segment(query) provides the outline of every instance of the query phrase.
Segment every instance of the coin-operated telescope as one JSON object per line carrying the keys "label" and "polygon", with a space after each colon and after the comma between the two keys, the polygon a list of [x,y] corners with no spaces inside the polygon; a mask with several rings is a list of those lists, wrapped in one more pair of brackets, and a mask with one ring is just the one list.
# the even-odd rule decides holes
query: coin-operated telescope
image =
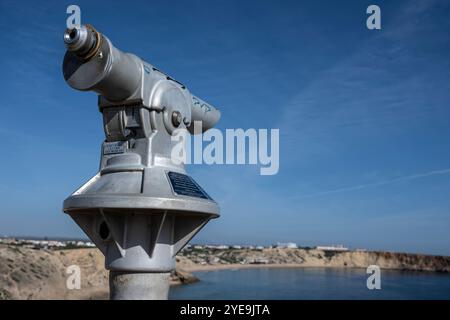
{"label": "coin-operated telescope", "polygon": [[65,30],[64,42],[67,49],[63,64],[63,72],[66,82],[76,90],[98,92],[98,107],[103,116],[103,123],[106,138],[102,145],[100,169],[98,173],[64,201],[64,212],[68,213],[105,255],[105,267],[110,270],[110,299],[167,299],[170,273],[175,268],[175,256],[198,231],[211,219],[219,216],[218,204],[186,173],[183,164],[171,162],[172,141],[170,136],[175,130],[185,128],[192,132],[194,121],[201,121],[204,132],[214,126],[220,117],[220,111],[191,94],[185,86],[134,55],[122,52],[113,46],[110,40],[89,25]]}

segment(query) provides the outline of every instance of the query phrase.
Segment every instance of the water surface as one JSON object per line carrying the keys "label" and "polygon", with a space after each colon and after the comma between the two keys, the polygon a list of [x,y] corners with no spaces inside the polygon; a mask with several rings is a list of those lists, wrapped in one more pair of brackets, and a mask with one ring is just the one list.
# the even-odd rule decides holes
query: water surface
{"label": "water surface", "polygon": [[366,284],[368,274],[365,273],[365,269],[317,268],[258,268],[254,269],[228,270],[195,272],[200,281],[193,284],[174,287],[170,290],[170,299],[302,299],[450,299],[450,275],[435,273],[381,270],[381,290],[368,290]]}

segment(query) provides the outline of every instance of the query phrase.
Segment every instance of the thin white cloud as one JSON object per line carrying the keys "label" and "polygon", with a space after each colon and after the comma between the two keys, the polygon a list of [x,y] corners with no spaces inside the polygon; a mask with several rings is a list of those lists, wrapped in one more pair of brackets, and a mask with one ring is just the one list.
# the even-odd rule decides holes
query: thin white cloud
{"label": "thin white cloud", "polygon": [[311,198],[316,197],[323,196],[340,193],[354,191],[364,189],[392,184],[399,182],[404,182],[424,178],[439,175],[443,175],[450,174],[450,168],[446,169],[436,170],[424,173],[419,173],[380,181],[372,183],[364,184],[340,188],[324,191],[303,195],[295,196],[291,198],[300,199]]}
{"label": "thin white cloud", "polygon": [[[430,27],[428,10],[435,10],[436,0],[423,5],[414,6],[417,2],[406,6],[396,14],[380,33],[374,35],[369,32],[365,41],[354,47],[355,51],[349,52],[348,56],[318,76],[307,86],[299,88],[298,92],[283,109],[278,125],[283,142],[283,148],[299,155],[286,160],[306,162],[312,157],[334,155],[341,153],[340,146],[346,143],[352,143],[354,137],[368,136],[372,137],[381,135],[385,137],[400,132],[405,132],[425,118],[442,113],[447,104],[449,86],[445,63],[441,69],[433,68],[428,57],[413,50],[419,44],[426,47],[428,38],[416,36],[425,32],[434,37],[443,37],[445,32],[436,26]],[[413,22],[418,19],[427,19],[428,23],[418,24]]]}

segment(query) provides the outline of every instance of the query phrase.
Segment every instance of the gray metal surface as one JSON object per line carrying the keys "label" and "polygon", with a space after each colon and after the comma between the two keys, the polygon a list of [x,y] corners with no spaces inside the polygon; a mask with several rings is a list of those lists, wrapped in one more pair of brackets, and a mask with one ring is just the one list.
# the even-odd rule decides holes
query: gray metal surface
{"label": "gray metal surface", "polygon": [[[97,92],[99,109],[102,113],[105,138],[102,148],[99,172],[64,201],[64,211],[68,213],[105,255],[105,265],[114,275],[131,273],[130,277],[124,275],[125,282],[121,282],[122,276],[113,277],[114,287],[128,288],[123,283],[133,283],[130,287],[139,285],[133,281],[141,277],[150,280],[160,281],[164,277],[156,277],[155,274],[171,272],[175,265],[175,254],[211,219],[219,216],[219,207],[194,180],[187,176],[181,183],[169,178],[187,175],[183,164],[176,164],[171,161],[172,140],[171,135],[175,129],[186,128],[192,132],[193,121],[202,121],[203,131],[213,127],[220,117],[220,111],[191,94],[185,86],[134,55],[122,52],[114,47],[110,40],[88,25],[65,31],[64,40],[67,49],[63,64],[63,72],[66,82],[75,89],[84,91],[89,90]],[[123,297],[122,293],[129,290],[116,290],[114,296]],[[187,182],[191,184],[179,185]]]}
{"label": "gray metal surface", "polygon": [[170,273],[125,273],[112,271],[109,276],[110,280],[110,300],[168,300],[169,284]]}

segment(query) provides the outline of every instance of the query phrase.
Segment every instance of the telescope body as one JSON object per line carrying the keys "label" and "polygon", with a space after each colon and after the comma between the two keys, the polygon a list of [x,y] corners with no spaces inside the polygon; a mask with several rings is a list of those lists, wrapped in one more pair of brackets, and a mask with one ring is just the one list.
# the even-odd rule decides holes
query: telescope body
{"label": "telescope body", "polygon": [[133,54],[125,53],[114,47],[109,39],[88,25],[65,31],[64,40],[67,49],[63,64],[64,79],[73,89],[98,92],[98,107],[103,116],[105,139],[102,145],[99,172],[64,201],[64,212],[68,213],[104,254],[106,268],[115,272],[170,272],[175,266],[175,256],[194,235],[211,219],[219,216],[219,206],[186,172],[183,164],[174,164],[171,159],[172,142],[171,135],[175,130],[185,128],[192,132],[194,121],[202,121],[203,131],[213,127],[220,117],[220,111],[194,95],[182,84]]}
{"label": "telescope body", "polygon": [[[63,67],[64,78],[69,85],[75,89],[85,91],[96,91],[100,96],[99,107],[123,106],[124,103],[140,105],[151,110],[161,111],[165,108],[174,108],[173,104],[178,104],[177,108],[181,113],[183,123],[189,131],[193,134],[193,121],[202,121],[203,132],[212,128],[220,118],[220,113],[216,108],[190,93],[184,85],[133,54],[123,52],[114,47],[109,39],[95,30],[92,32],[90,28],[75,29],[80,34],[87,31],[89,36],[83,45],[66,45],[68,49],[64,58]],[[90,44],[95,49],[86,60],[85,47]],[[80,52],[85,55],[80,56]],[[170,100],[166,99],[169,95]],[[97,41],[96,45],[92,44]]]}

